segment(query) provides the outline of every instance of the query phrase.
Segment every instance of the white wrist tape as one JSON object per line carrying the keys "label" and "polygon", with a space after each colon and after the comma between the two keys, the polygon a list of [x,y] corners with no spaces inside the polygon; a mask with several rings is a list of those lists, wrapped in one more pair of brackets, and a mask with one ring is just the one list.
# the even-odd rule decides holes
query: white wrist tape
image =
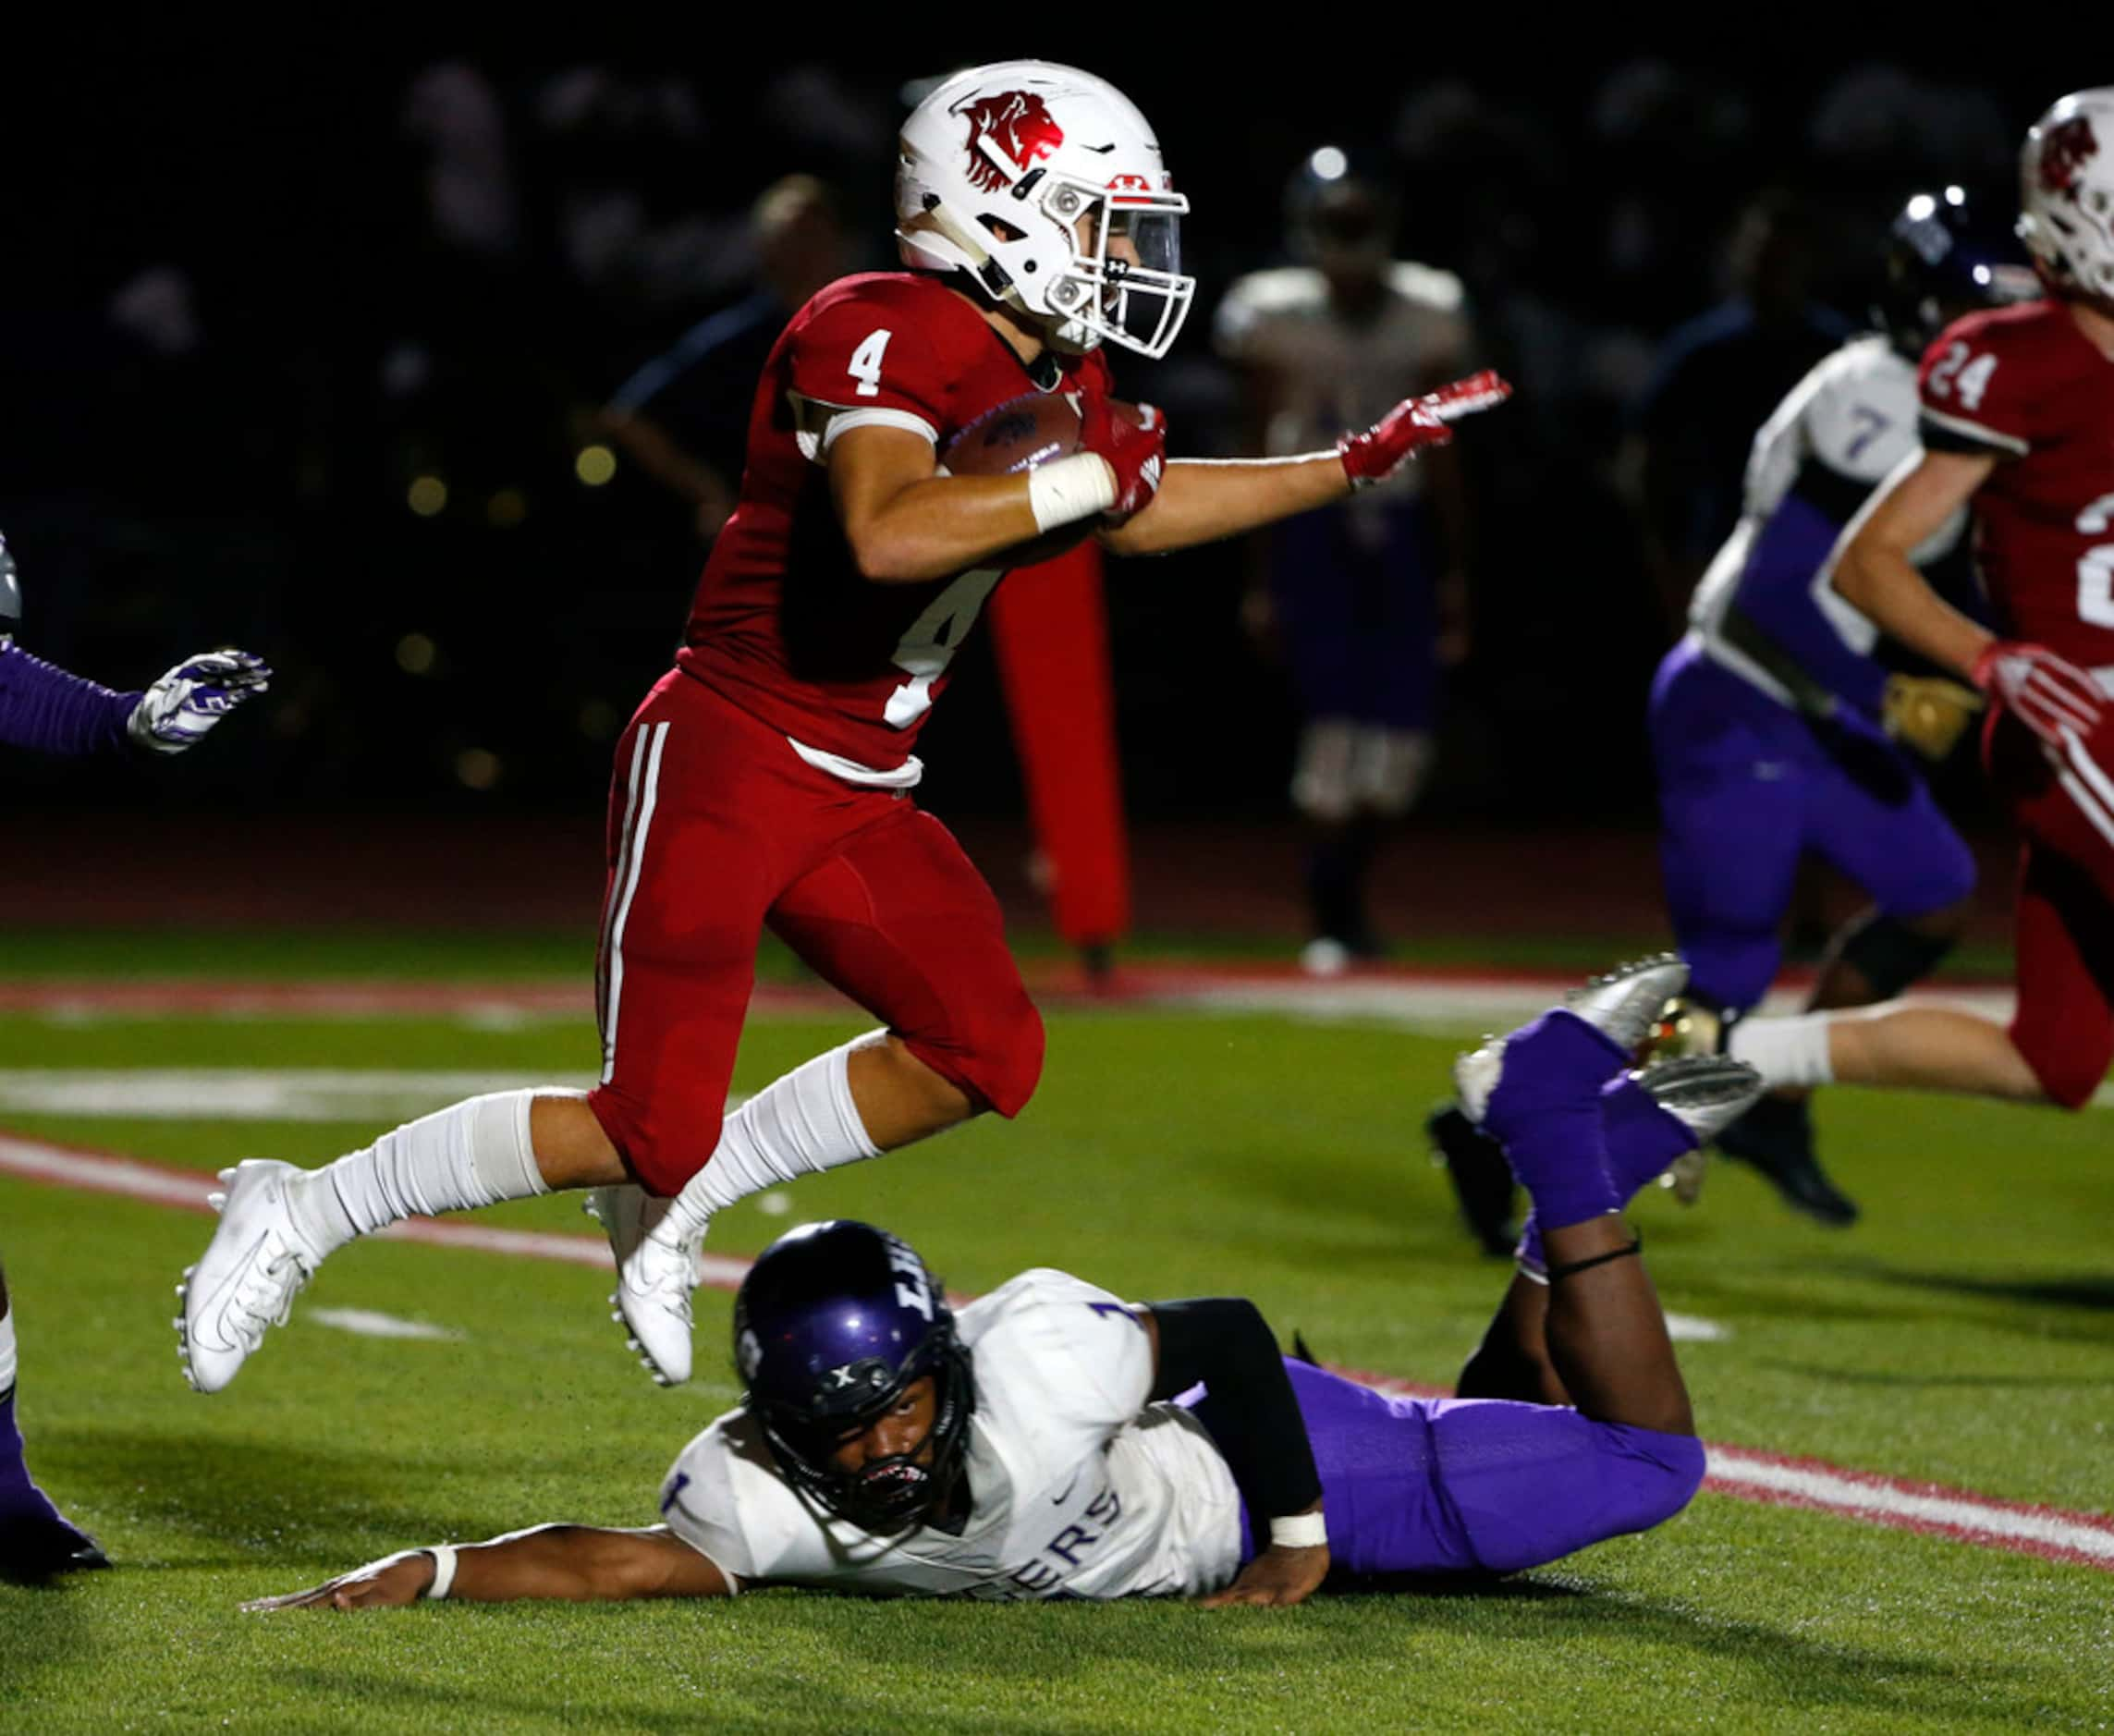
{"label": "white wrist tape", "polygon": [[1317,1510],[1310,1513],[1275,1517],[1270,1522],[1270,1541],[1273,1547],[1309,1548],[1326,1546],[1327,1538],[1325,1513]]}
{"label": "white wrist tape", "polygon": [[1116,495],[1114,473],[1108,463],[1095,453],[1081,452],[1037,468],[1029,472],[1029,502],[1040,532],[1047,532],[1085,519],[1113,507]]}
{"label": "white wrist tape", "polygon": [[458,1565],[458,1551],[454,1546],[441,1545],[427,1547],[424,1551],[434,1559],[435,1571],[432,1583],[422,1595],[424,1600],[439,1601],[448,1598],[456,1575]]}

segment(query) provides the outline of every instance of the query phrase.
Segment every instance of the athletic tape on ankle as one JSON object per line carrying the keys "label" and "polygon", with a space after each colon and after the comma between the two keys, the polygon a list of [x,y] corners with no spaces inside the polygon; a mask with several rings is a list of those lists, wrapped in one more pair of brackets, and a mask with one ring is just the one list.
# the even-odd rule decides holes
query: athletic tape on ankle
{"label": "athletic tape on ankle", "polygon": [[448,1598],[458,1570],[458,1551],[452,1545],[431,1546],[423,1551],[433,1557],[435,1566],[434,1579],[422,1595],[424,1600],[440,1601]]}
{"label": "athletic tape on ankle", "polygon": [[1029,502],[1039,531],[1046,532],[1081,520],[1114,505],[1115,495],[1114,474],[1106,461],[1095,454],[1084,451],[1037,468],[1029,474]]}
{"label": "athletic tape on ankle", "polygon": [[1270,1522],[1270,1541],[1273,1547],[1303,1548],[1325,1547],[1328,1541],[1325,1515],[1321,1510],[1306,1513],[1273,1517]]}

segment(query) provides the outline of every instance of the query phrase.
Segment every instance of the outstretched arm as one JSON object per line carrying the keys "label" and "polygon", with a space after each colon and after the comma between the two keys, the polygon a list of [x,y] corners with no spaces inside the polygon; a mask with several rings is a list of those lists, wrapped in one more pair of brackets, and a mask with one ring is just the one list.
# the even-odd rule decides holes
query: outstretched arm
{"label": "outstretched arm", "polygon": [[1179,460],[1169,463],[1156,495],[1133,516],[1100,532],[1103,545],[1120,555],[1159,554],[1241,533],[1343,498],[1359,487],[1385,480],[1420,452],[1449,442],[1451,422],[1502,402],[1511,393],[1509,384],[1487,371],[1401,403],[1370,429],[1343,436],[1334,450],[1274,459],[1237,460]]}
{"label": "outstretched arm", "polygon": [[118,751],[128,743],[127,723],[142,696],[138,692],[118,692],[67,672],[0,640],[0,743],[67,757]]}
{"label": "outstretched arm", "polygon": [[[632,1531],[553,1523],[455,1549],[455,1574],[445,1594],[451,1600],[486,1602],[524,1600],[616,1601],[645,1598],[726,1596],[735,1589],[715,1564],[662,1526]],[[254,1600],[242,1607],[254,1613],[301,1608],[340,1610],[407,1606],[431,1595],[441,1556],[422,1548],[391,1556],[301,1592]]]}

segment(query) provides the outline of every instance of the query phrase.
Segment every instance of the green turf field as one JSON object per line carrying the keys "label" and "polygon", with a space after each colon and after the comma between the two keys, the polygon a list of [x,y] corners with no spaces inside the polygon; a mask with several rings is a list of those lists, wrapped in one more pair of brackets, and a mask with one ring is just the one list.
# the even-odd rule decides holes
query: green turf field
{"label": "green turf field", "polygon": [[[642,1524],[676,1449],[730,1399],[725,1294],[700,1296],[701,1380],[663,1393],[630,1363],[593,1270],[449,1249],[372,1242],[335,1257],[233,1388],[210,1400],[184,1388],[174,1354],[173,1283],[211,1233],[203,1216],[0,1178],[0,1241],[22,1335],[22,1419],[39,1474],[124,1565],[47,1592],[0,1589],[0,1730],[2091,1730],[2114,1726],[2114,1574],[1706,1494],[1670,1526],[1472,1595],[1331,1596],[1295,1612],[1204,1612],[1181,1606],[886,1606],[771,1592],[709,1608],[424,1608],[354,1618],[239,1615],[239,1599],[295,1587],[409,1543],[479,1536],[547,1518]],[[914,1152],[800,1186],[791,1218],[747,1203],[715,1224],[715,1252],[752,1253],[797,1217],[855,1213],[908,1234],[955,1288],[983,1290],[1026,1264],[1057,1264],[1138,1297],[1243,1290],[1332,1361],[1432,1383],[1449,1378],[1504,1282],[1456,1233],[1415,1123],[1442,1086],[1450,1044],[1363,1027],[1110,1010],[1054,1016],[1044,1090],[1018,1125],[979,1124]],[[1667,1305],[1730,1333],[1682,1351],[1703,1429],[1713,1438],[2095,1513],[2114,1506],[2114,1110],[2071,1119],[1944,1100],[1839,1094],[1822,1107],[1827,1148],[1868,1221],[1845,1236],[1792,1221],[1749,1175],[1717,1169],[1696,1213],[1655,1194],[1637,1212]],[[592,1032],[556,1023],[502,1032],[442,1021],[69,1021],[0,1017],[6,1068],[393,1068],[582,1076],[596,1061]],[[251,1154],[320,1163],[379,1130],[373,1124],[2,1114],[7,1131],[206,1169]],[[752,1087],[858,1027],[807,1020],[754,1027],[736,1082]],[[309,1317],[324,1309],[374,1309],[458,1335],[437,1342],[350,1337]],[[549,968],[550,955],[459,944],[424,967],[491,977]],[[565,1201],[489,1213],[503,1223],[588,1233]]]}

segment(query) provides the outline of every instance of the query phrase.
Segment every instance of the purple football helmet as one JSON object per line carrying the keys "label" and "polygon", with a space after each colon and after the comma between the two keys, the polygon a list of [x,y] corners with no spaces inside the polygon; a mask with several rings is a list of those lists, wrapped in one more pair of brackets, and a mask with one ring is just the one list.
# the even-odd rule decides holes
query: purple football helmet
{"label": "purple football helmet", "polygon": [[[849,1219],[800,1226],[760,1254],[741,1285],[734,1309],[735,1354],[750,1409],[788,1478],[831,1512],[870,1532],[889,1534],[941,1513],[959,1476],[973,1400],[969,1354],[958,1339],[943,1288],[912,1248],[881,1229]],[[930,1433],[909,1451],[874,1459],[855,1472],[845,1472],[834,1460],[843,1444],[875,1423],[914,1381],[929,1374],[935,1380],[935,1411]]]}

